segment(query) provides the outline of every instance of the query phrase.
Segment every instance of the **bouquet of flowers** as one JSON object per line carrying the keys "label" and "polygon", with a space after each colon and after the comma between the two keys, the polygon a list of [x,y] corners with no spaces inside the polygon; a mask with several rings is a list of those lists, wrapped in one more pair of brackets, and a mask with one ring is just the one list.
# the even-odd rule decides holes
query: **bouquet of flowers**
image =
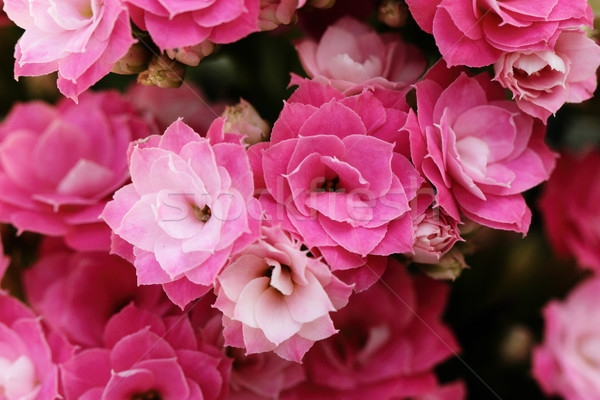
{"label": "bouquet of flowers", "polygon": [[595,98],[600,52],[593,26],[595,5],[583,0],[143,0],[3,0],[1,51],[8,61],[14,48],[14,67],[3,68],[0,134],[0,278],[0,397],[4,399],[271,400],[445,400],[558,396],[568,400],[600,400],[600,276],[600,210],[600,153],[595,147],[600,129]]}

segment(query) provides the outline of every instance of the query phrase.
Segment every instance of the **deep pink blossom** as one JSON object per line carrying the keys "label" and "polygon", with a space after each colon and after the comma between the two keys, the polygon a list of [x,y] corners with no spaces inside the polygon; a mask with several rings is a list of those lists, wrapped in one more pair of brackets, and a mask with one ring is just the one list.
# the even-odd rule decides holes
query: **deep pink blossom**
{"label": "deep pink blossom", "polygon": [[596,151],[590,151],[579,156],[567,154],[562,154],[558,162],[557,167],[544,189],[540,202],[540,207],[544,221],[546,232],[554,251],[561,256],[573,256],[580,266],[600,272],[600,230],[598,204],[600,200],[600,153]]}
{"label": "deep pink blossom", "polygon": [[174,307],[159,287],[149,286],[137,288],[134,266],[116,255],[110,255],[104,252],[73,252],[59,244],[57,240],[45,240],[42,244],[38,261],[23,273],[23,283],[27,300],[34,310],[44,316],[45,322],[64,334],[70,342],[85,347],[100,346],[105,325],[111,316],[120,310],[120,308],[131,302],[142,308],[151,310],[155,313],[163,314]]}
{"label": "deep pink blossom", "polygon": [[408,398],[417,398],[436,391],[438,386],[433,370],[435,366],[457,352],[458,345],[451,331],[441,322],[441,314],[445,307],[448,291],[445,285],[422,276],[415,278],[409,276],[402,265],[391,260],[382,279],[368,290],[353,296],[347,306],[333,315],[334,322],[339,331],[336,335],[317,343],[304,359],[307,381],[289,390],[282,398],[286,400],[354,400],[371,399],[392,400]]}
{"label": "deep pink blossom", "polygon": [[135,399],[226,400],[231,362],[219,350],[204,342],[195,334],[186,315],[176,315],[162,319],[153,314],[129,305],[109,320],[104,331],[103,346],[83,350],[61,366],[61,378],[66,400],[87,399]]}
{"label": "deep pink blossom", "polygon": [[484,73],[472,79],[463,73],[446,88],[433,80],[423,80],[416,85],[418,110],[417,115],[411,110],[405,127],[410,133],[412,159],[415,165],[430,181],[436,189],[436,202],[453,219],[460,220],[461,213],[475,222],[494,228],[527,233],[532,214],[520,193],[547,179],[555,164],[555,156],[544,142],[545,130],[544,126],[519,110],[515,103],[504,99],[504,91]]}
{"label": "deep pink blossom", "polygon": [[216,119],[211,128],[210,139],[203,138],[180,120],[173,123],[162,136],[155,135],[133,144],[130,159],[131,183],[116,192],[112,201],[107,204],[102,216],[114,232],[113,251],[135,263],[139,285],[161,284],[171,300],[182,308],[192,300],[199,297],[211,288],[217,275],[231,256],[256,239],[261,217],[260,204],[253,198],[254,186],[245,148],[238,139],[238,143],[216,142],[218,134],[223,135],[223,119]]}
{"label": "deep pink blossom", "polygon": [[346,304],[352,288],[333,276],[328,266],[320,260],[309,256],[301,248],[301,242],[291,238],[278,227],[262,227],[260,240],[247,248],[218,277],[218,295],[215,306],[224,313],[223,320],[225,344],[236,347],[244,347],[247,354],[261,353],[273,350],[280,356],[288,360],[299,362],[314,342],[328,337],[336,332],[329,314],[339,309]]}
{"label": "deep pink blossom", "polygon": [[495,79],[505,87],[511,90],[519,108],[527,113],[540,119],[545,122],[549,116],[555,113],[565,102],[579,103],[592,97],[597,85],[596,71],[600,63],[600,47],[582,31],[563,31],[558,37],[553,50],[525,51],[502,54],[494,66],[496,74]]}
{"label": "deep pink blossom", "polygon": [[574,289],[569,295],[565,301],[552,301],[544,309],[543,313],[545,321],[544,342],[533,352],[533,375],[547,395],[557,395],[567,400],[586,400],[600,398],[600,310],[598,306],[598,293],[600,293],[600,279],[595,277],[585,281]]}
{"label": "deep pink blossom", "polygon": [[126,155],[129,141],[148,136],[148,127],[135,112],[132,105],[119,96],[115,91],[83,94],[78,105],[66,99],[54,107],[41,102],[33,102],[16,105],[0,126],[0,221],[13,224],[19,231],[32,231],[51,236],[64,236],[69,246],[79,250],[108,249],[110,245],[110,232],[107,226],[98,218],[109,196],[129,179]]}
{"label": "deep pink blossom", "polygon": [[132,19],[138,27],[148,31],[152,39],[161,50],[176,48],[195,45],[205,40],[209,40],[215,43],[231,43],[259,30],[258,24],[259,0],[221,0],[188,2],[175,0],[124,0],[129,6]]}
{"label": "deep pink blossom", "polygon": [[116,61],[127,54],[130,47],[135,41],[132,37],[128,13],[121,0],[106,0],[102,1],[88,0],[55,1],[49,0],[5,0],[4,9],[10,19],[25,30],[15,49],[15,77],[44,75],[58,70],[58,87],[65,96],[75,99],[84,91],[110,72]]}
{"label": "deep pink blossom", "polygon": [[577,28],[582,25],[592,26],[592,11],[586,0],[541,0],[533,2],[529,0],[407,0],[410,11],[422,29],[434,35],[438,48],[449,65],[465,65],[473,67],[479,67],[495,63],[504,52],[552,50],[561,31],[571,28]]}
{"label": "deep pink blossom", "polygon": [[295,45],[299,56],[305,70],[312,79],[324,84],[328,84],[345,93],[360,93],[364,87],[383,87],[391,89],[402,89],[415,82],[424,71],[426,66],[426,61],[417,48],[403,42],[397,34],[389,33],[380,35],[367,25],[350,17],[344,17],[329,27],[318,42],[309,38],[301,40]]}
{"label": "deep pink blossom", "polygon": [[[408,150],[408,135],[398,131],[407,117],[396,92],[364,90],[361,94],[345,98],[338,90],[310,81],[302,81],[298,89],[285,105],[273,128],[270,143],[256,145],[250,148],[251,155],[259,155],[252,161],[258,186],[263,184],[266,188],[260,199],[268,217],[301,237],[307,246],[322,255],[333,270],[353,270],[361,276],[355,276],[348,280],[357,283],[357,289],[362,290],[375,281],[385,267],[377,257],[398,253],[411,253],[413,245],[413,229],[408,203],[414,197],[423,180],[406,157]],[[370,266],[362,272],[357,271],[367,262]]]}
{"label": "deep pink blossom", "polygon": [[32,399],[39,400],[53,400],[59,397],[58,370],[56,363],[65,361],[71,354],[71,349],[66,342],[62,342],[54,339],[61,339],[45,333],[40,320],[34,313],[16,299],[1,291],[0,296],[0,329],[2,333],[0,340],[0,391],[3,399],[12,400]]}

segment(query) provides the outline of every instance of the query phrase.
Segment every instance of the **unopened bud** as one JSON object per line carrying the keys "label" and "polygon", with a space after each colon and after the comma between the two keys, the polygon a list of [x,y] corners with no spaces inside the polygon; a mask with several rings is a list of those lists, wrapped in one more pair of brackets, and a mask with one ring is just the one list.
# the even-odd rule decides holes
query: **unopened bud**
{"label": "unopened bud", "polygon": [[148,69],[142,72],[138,76],[138,83],[146,85],[152,85],[164,88],[176,88],[182,85],[185,72],[185,65],[175,60],[171,60],[166,56],[162,55],[158,57],[153,57],[148,66]]}
{"label": "unopened bud", "polygon": [[117,61],[114,65],[111,72],[124,75],[134,74],[142,72],[147,68],[151,55],[147,48],[139,43],[134,43],[129,49],[126,55]]}
{"label": "unopened bud", "polygon": [[310,5],[313,7],[322,9],[331,8],[335,4],[335,0],[310,0]]}
{"label": "unopened bud", "polygon": [[395,28],[401,27],[405,25],[408,17],[409,12],[408,8],[404,2],[397,0],[384,0],[381,4],[378,11],[378,17],[379,21],[385,24],[390,27]]}
{"label": "unopened bud", "polygon": [[197,66],[203,58],[213,53],[216,47],[214,43],[208,40],[202,42],[192,46],[188,46],[166,50],[166,54],[170,59],[175,60],[183,64],[190,66]]}
{"label": "unopened bud", "polygon": [[290,24],[294,19],[296,10],[301,3],[297,0],[260,0],[260,7],[258,26],[260,30],[265,31],[276,29],[278,26]]}
{"label": "unopened bud", "polygon": [[227,106],[222,115],[226,120],[224,127],[224,132],[231,132],[240,134],[244,136],[243,142],[249,146],[268,139],[270,132],[269,124],[264,120],[260,116],[253,106],[241,98],[240,101],[236,106]]}
{"label": "unopened bud", "polygon": [[437,264],[421,264],[419,266],[423,272],[432,278],[438,280],[450,280],[454,281],[457,277],[459,277],[463,270],[469,268],[465,261],[462,253],[455,248],[453,248],[441,258]]}

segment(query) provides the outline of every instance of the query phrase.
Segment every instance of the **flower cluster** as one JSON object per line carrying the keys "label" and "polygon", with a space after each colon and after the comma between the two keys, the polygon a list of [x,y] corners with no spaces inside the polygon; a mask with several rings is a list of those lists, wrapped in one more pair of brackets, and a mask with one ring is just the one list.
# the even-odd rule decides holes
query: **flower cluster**
{"label": "flower cluster", "polygon": [[[558,157],[546,144],[546,120],[566,102],[582,102],[595,91],[600,49],[585,33],[592,11],[584,0],[527,1],[407,0],[408,8],[388,8],[409,13],[424,30],[433,34],[444,60],[428,68],[426,54],[393,30],[380,33],[363,19],[341,14],[331,1],[281,0],[68,0],[4,0],[6,15],[25,31],[15,47],[15,77],[58,72],[58,88],[67,97],[53,106],[38,100],[16,105],[0,124],[0,222],[14,226],[17,236],[26,231],[40,234],[35,255],[13,257],[14,268],[25,267],[17,282],[30,309],[3,291],[0,297],[0,393],[10,399],[282,399],[464,399],[465,384],[438,378],[434,368],[461,350],[456,337],[443,320],[450,287],[432,278],[455,278],[465,264],[457,244],[471,240],[461,230],[466,224],[527,235],[533,215],[522,193],[549,179]],[[186,65],[195,66],[221,45],[237,42],[251,34],[293,23],[305,9],[305,15],[333,14],[336,20],[295,42],[297,57],[307,76],[291,75],[292,91],[268,123],[246,99],[233,106],[225,95],[210,105],[193,83],[178,88]],[[565,156],[542,201],[553,243],[587,267],[600,270],[598,221],[581,218],[597,200],[581,193],[600,165],[597,154],[591,154],[579,169]],[[598,366],[598,338],[576,325],[565,328],[561,317],[590,299],[593,289],[580,289],[564,306],[550,305],[546,313],[551,325],[545,347],[536,353],[536,375],[548,393],[584,392],[598,387],[563,349],[581,345],[587,350],[581,361]],[[159,87],[131,86],[124,96],[114,91],[84,92],[111,71],[140,74],[137,81]],[[213,64],[225,71],[234,58],[228,52]],[[494,64],[495,76],[466,69]],[[10,262],[0,245],[0,278]],[[382,18],[399,26],[408,15]],[[573,385],[565,376],[571,373],[584,376]],[[311,32],[305,19],[298,25]]]}

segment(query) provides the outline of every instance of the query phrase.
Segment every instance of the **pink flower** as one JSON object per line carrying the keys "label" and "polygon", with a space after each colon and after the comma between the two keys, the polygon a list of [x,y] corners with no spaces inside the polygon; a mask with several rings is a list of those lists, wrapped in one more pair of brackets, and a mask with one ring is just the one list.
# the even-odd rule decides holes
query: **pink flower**
{"label": "pink flower", "polygon": [[65,361],[70,355],[70,350],[68,346],[63,349],[49,345],[52,339],[45,334],[39,318],[21,303],[4,292],[0,292],[0,326],[2,333],[0,340],[0,391],[3,399],[10,400],[32,399],[41,400],[53,400],[58,398],[58,369],[55,363]]}
{"label": "pink flower", "polygon": [[305,70],[310,77],[323,84],[328,84],[345,93],[360,93],[363,87],[382,87],[392,89],[399,89],[404,88],[416,81],[419,76],[425,71],[426,61],[416,48],[401,41],[398,35],[390,33],[379,35],[367,25],[350,17],[346,17],[339,20],[327,29],[318,43],[311,39],[303,39],[296,44],[296,49]]}
{"label": "pink flower", "polygon": [[70,342],[86,347],[101,346],[104,328],[109,318],[127,304],[133,302],[139,307],[159,313],[165,313],[174,307],[159,287],[137,287],[134,267],[120,257],[102,252],[72,252],[62,246],[54,239],[43,241],[40,259],[23,273],[23,281],[26,297],[34,310],[44,316],[44,320],[55,329],[63,333]]}
{"label": "pink flower", "polygon": [[[133,145],[130,158],[131,183],[115,193],[114,200],[108,203],[102,216],[114,232],[113,251],[133,261],[137,271],[138,285],[161,284],[171,300],[182,308],[189,302],[207,292],[212,286],[216,277],[231,256],[256,239],[261,216],[260,205],[252,196],[254,190],[251,172],[244,146],[240,143],[220,143],[201,137],[180,120],[173,123],[162,136],[154,135]],[[218,118],[210,129],[222,134],[223,120]]]}
{"label": "pink flower", "polygon": [[592,11],[586,0],[542,0],[538,1],[522,0],[505,1],[497,0],[407,0],[410,11],[422,29],[434,35],[438,47],[449,66],[463,65],[479,67],[495,63],[504,52],[537,51],[552,50],[561,31],[571,28],[577,28],[582,25],[592,26]]}
{"label": "pink flower", "polygon": [[556,169],[545,186],[540,202],[540,208],[545,225],[545,230],[555,252],[563,256],[573,255],[580,266],[600,272],[600,213],[597,208],[600,197],[599,187],[600,157],[599,151],[589,151],[588,153],[577,156],[562,154]]}
{"label": "pink flower", "polygon": [[213,103],[209,102],[199,88],[190,82],[186,82],[180,88],[162,88],[155,86],[142,85],[138,84],[132,85],[126,93],[126,97],[132,102],[138,111],[150,124],[158,126],[158,131],[162,133],[175,121],[180,118],[195,131],[204,136],[211,124],[224,110],[226,105],[222,103]]}
{"label": "pink flower", "polygon": [[85,399],[140,399],[223,400],[227,399],[227,389],[231,363],[220,351],[204,342],[195,334],[186,316],[173,316],[162,319],[153,314],[129,305],[120,312],[111,318],[104,331],[104,346],[83,350],[61,366],[61,378],[66,400]]}
{"label": "pink flower", "polygon": [[125,0],[130,9],[132,19],[137,26],[148,31],[155,44],[162,50],[195,45],[205,40],[209,40],[215,43],[231,43],[259,30],[258,25],[259,0],[219,0],[195,2],[185,2],[174,0]]}
{"label": "pink flower", "polygon": [[511,90],[519,108],[525,112],[545,122],[550,115],[555,113],[565,102],[579,103],[592,97],[597,84],[596,70],[600,64],[600,47],[582,31],[563,31],[558,37],[553,50],[525,51],[502,54],[494,66],[496,74],[494,79],[498,81],[505,87]]}
{"label": "pink flower", "polygon": [[463,73],[446,88],[432,80],[424,80],[417,84],[418,115],[411,111],[405,128],[410,134],[412,159],[416,166],[431,182],[436,190],[436,202],[453,219],[460,220],[460,213],[478,223],[495,228],[527,233],[531,218],[531,212],[520,193],[547,179],[555,164],[555,156],[544,143],[545,130],[543,125],[534,121],[530,116],[523,114],[513,102],[504,100],[504,92],[499,85],[493,85],[486,73],[470,79]]}
{"label": "pink flower", "polygon": [[246,348],[246,354],[260,353],[273,350],[280,356],[288,360],[299,362],[314,342],[328,337],[336,332],[329,314],[341,308],[346,304],[352,288],[342,282],[332,275],[327,265],[317,259],[307,256],[306,252],[301,250],[301,242],[292,239],[278,227],[263,227],[261,240],[250,246],[219,275],[218,295],[215,306],[225,314],[223,318],[225,345]]}
{"label": "pink flower", "polygon": [[304,365],[308,381],[284,393],[283,400],[349,400],[372,399],[391,400],[420,397],[435,391],[438,387],[433,368],[459,350],[451,330],[441,322],[441,314],[445,306],[448,291],[445,285],[422,276],[415,278],[409,276],[402,265],[392,260],[385,273],[380,281],[367,290],[353,296],[348,306],[333,315],[334,322],[340,332],[324,341],[318,342],[305,358]]}
{"label": "pink flower", "polygon": [[443,209],[429,207],[421,214],[417,216],[413,221],[415,240],[413,261],[418,263],[435,264],[439,262],[441,257],[449,251],[457,241],[462,240],[458,227],[458,222],[444,213]]}
{"label": "pink flower", "polygon": [[98,219],[108,197],[128,180],[129,176],[127,165],[126,152],[130,141],[148,135],[148,128],[134,111],[132,106],[115,92],[88,93],[81,97],[79,105],[65,99],[55,107],[37,101],[15,106],[0,126],[0,221],[13,224],[20,231],[31,231],[53,236],[63,236],[70,247],[82,250],[106,250],[110,245],[108,227]]}
{"label": "pink flower", "polygon": [[117,60],[126,55],[130,47],[135,41],[132,36],[128,14],[126,9],[119,0],[94,1],[90,0],[66,1],[57,2],[50,0],[5,0],[4,9],[10,19],[25,30],[15,49],[15,77],[44,75],[58,70],[58,87],[64,95],[76,100],[77,96],[109,73]]}
{"label": "pink flower", "polygon": [[[406,157],[408,135],[397,130],[406,118],[406,112],[394,107],[399,104],[397,93],[364,91],[358,95],[345,98],[337,90],[309,81],[304,81],[283,109],[273,128],[270,143],[256,145],[250,148],[252,154],[259,153],[253,164],[257,181],[263,179],[266,189],[260,198],[268,217],[288,230],[297,234],[313,252],[318,251],[333,270],[350,270],[362,266],[367,262],[379,263],[378,257],[398,253],[413,253],[413,231],[409,204],[423,180]],[[370,264],[370,268],[378,271],[365,270],[362,277],[354,277],[349,281],[357,283],[357,290],[364,289],[374,282],[386,266],[383,262],[380,268]]]}
{"label": "pink flower", "polygon": [[598,306],[598,293],[600,293],[600,278],[591,278],[576,287],[569,295],[565,301],[552,301],[544,309],[545,326],[544,339],[543,343],[533,351],[533,375],[547,395],[558,395],[567,400],[586,400],[600,398],[600,310]]}

